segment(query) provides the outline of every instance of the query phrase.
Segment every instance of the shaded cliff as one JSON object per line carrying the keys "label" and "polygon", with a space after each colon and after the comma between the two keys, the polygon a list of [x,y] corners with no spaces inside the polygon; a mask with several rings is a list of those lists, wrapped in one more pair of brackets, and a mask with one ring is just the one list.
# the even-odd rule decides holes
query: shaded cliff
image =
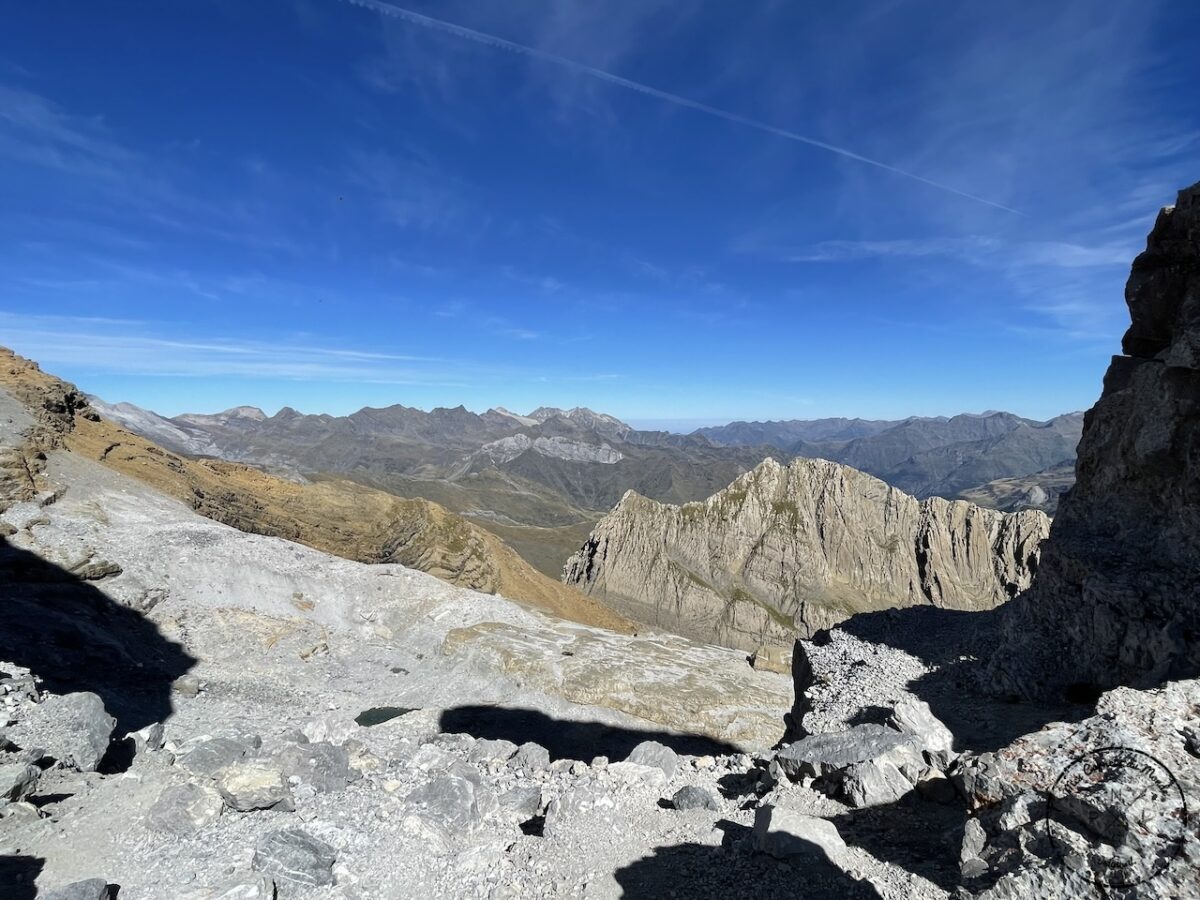
{"label": "shaded cliff", "polygon": [[1183,189],[1175,206],[1161,211],[1143,253],[1134,261],[1125,294],[1132,322],[1106,374],[1101,398],[1086,416],[1073,489],[1062,499],[1036,584],[1004,612],[1005,639],[992,664],[998,683],[1025,695],[1056,691],[1073,684],[1087,691],[1119,684],[1147,684],[1200,673],[1200,186]]}
{"label": "shaded cliff", "polygon": [[678,506],[664,505],[630,492],[596,527],[586,544],[566,562],[563,579],[632,618],[693,637],[748,649],[813,633],[858,612],[923,604],[958,609],[991,609],[1027,587],[1038,561],[1039,545],[1049,532],[1049,519],[1038,510],[1007,514],[961,502],[934,498],[920,501],[860,471],[824,460],[799,459],[786,466],[769,459],[705,501]]}

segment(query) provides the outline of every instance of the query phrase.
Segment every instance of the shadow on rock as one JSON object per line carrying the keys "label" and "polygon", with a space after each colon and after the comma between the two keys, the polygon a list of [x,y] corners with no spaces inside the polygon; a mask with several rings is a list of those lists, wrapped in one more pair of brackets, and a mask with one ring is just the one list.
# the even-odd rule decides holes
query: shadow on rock
{"label": "shadow on rock", "polygon": [[44,866],[44,859],[23,855],[13,855],[11,856],[0,856],[0,900],[34,900],[38,893],[35,883]]}
{"label": "shadow on rock", "polygon": [[839,624],[837,629],[868,642],[890,646],[915,656],[934,669],[906,685],[954,734],[956,751],[988,752],[1004,747],[1020,736],[1040,730],[1046,724],[1054,721],[1075,722],[1095,714],[1095,697],[1076,698],[1091,702],[1059,702],[1029,701],[1013,696],[998,696],[988,680],[987,659],[998,644],[1002,609],[981,612],[954,611],[930,607],[914,607],[857,615]]}
{"label": "shadow on rock", "polygon": [[625,728],[594,721],[578,721],[554,718],[536,710],[495,706],[465,706],[449,709],[441,714],[439,729],[446,733],[467,733],[480,739],[504,739],[519,744],[531,741],[546,747],[552,760],[569,759],[588,761],[597,756],[605,756],[614,761],[624,760],[635,747],[644,741],[657,741],[681,754],[700,755],[718,755],[738,752],[737,747],[702,736],[677,734],[669,732]]}
{"label": "shadow on rock", "polygon": [[745,846],[750,840],[750,828],[722,820],[715,827],[725,833],[720,847],[689,843],[655,848],[652,854],[618,870],[613,874],[627,900],[657,900],[664,897],[722,900],[729,898],[754,896],[758,900],[794,900],[801,897],[811,900],[883,900],[871,883],[853,878],[836,866],[815,855],[794,866],[784,865],[767,855],[746,852]]}
{"label": "shadow on rock", "polygon": [[894,803],[865,809],[853,809],[830,818],[847,844],[865,849],[879,860],[892,863],[913,874],[927,879],[945,890],[953,892],[961,882],[959,855],[967,812],[962,804],[942,805],[924,801],[911,794]]}
{"label": "shadow on rock", "polygon": [[171,683],[189,670],[196,661],[182,647],[166,638],[153,623],[136,611],[116,603],[90,583],[0,538],[0,659],[31,669],[46,690],[54,693],[91,692],[99,696],[117,724],[114,734],[119,736],[165,719],[172,712]]}

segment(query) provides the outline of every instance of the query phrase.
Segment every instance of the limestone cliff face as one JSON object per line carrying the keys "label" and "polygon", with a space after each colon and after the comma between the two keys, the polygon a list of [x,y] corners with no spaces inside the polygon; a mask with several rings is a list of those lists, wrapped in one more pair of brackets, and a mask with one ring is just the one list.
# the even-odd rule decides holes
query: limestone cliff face
{"label": "limestone cliff face", "polygon": [[1040,543],[1049,532],[1049,519],[1038,510],[1007,514],[961,502],[934,498],[920,501],[863,472],[824,460],[798,459],[786,466],[769,459],[705,501],[678,506],[657,503],[630,492],[596,527],[585,546],[566,562],[563,579],[632,618],[693,637],[747,649],[814,633],[857,612],[923,604],[970,610],[991,609],[1027,587],[1037,565]]}
{"label": "limestone cliff face", "polygon": [[1078,455],[1075,487],[1063,498],[1036,585],[1003,613],[1006,638],[992,664],[1000,685],[1026,695],[1057,691],[1074,683],[1091,687],[1145,683],[1200,674],[1200,183],[1181,191],[1176,206],[1162,210],[1142,254],[1134,261],[1125,296],[1133,321],[1123,340],[1124,355],[1114,357],[1105,377],[1102,397],[1087,415]]}

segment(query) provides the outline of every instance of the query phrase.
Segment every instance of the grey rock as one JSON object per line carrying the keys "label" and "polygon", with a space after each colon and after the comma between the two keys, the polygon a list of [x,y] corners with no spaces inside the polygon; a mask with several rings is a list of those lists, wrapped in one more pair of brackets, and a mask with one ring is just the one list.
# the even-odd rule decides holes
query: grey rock
{"label": "grey rock", "polygon": [[360,777],[360,773],[351,767],[348,753],[345,749],[327,742],[292,744],[287,746],[277,754],[276,760],[286,778],[294,778],[322,793],[339,791]]}
{"label": "grey rock", "polygon": [[247,755],[248,749],[244,744],[228,738],[219,737],[207,739],[193,744],[176,760],[177,765],[195,774],[211,776],[221,769],[241,761]]}
{"label": "grey rock", "polygon": [[201,683],[199,678],[194,675],[185,675],[176,679],[172,684],[172,690],[182,696],[190,698],[198,697],[201,689]]}
{"label": "grey rock", "polygon": [[164,744],[164,727],[161,722],[157,722],[136,731],[127,734],[125,740],[133,742],[135,755],[140,756],[148,752],[153,752],[161,750]]}
{"label": "grey rock", "polygon": [[147,813],[148,821],[153,827],[178,836],[192,835],[220,816],[224,805],[221,794],[213,788],[192,783],[166,787]]}
{"label": "grey rock", "polygon": [[263,763],[236,763],[217,772],[214,777],[215,784],[227,806],[236,811],[246,811],[272,809],[280,811],[293,811],[295,806],[291,791],[281,770],[277,767]]}
{"label": "grey rock", "polygon": [[894,763],[886,760],[870,760],[850,765],[842,774],[841,794],[851,806],[861,808],[894,803],[913,791],[915,785],[905,777]]}
{"label": "grey rock", "polygon": [[476,802],[475,785],[467,779],[451,775],[436,778],[412,792],[405,798],[407,804],[416,812],[451,830],[472,828],[478,824],[480,816]]}
{"label": "grey rock", "polygon": [[36,790],[40,771],[36,766],[24,764],[13,763],[0,766],[0,800],[11,802],[22,801]]}
{"label": "grey rock", "polygon": [[668,781],[674,777],[679,764],[679,758],[675,751],[656,741],[644,741],[636,746],[627,758],[627,762],[660,768],[666,776]]}
{"label": "grey rock", "polygon": [[89,691],[58,696],[49,696],[30,711],[25,727],[37,737],[37,744],[61,764],[84,771],[95,771],[107,751],[116,721],[106,710],[100,697]]}
{"label": "grey rock", "polygon": [[275,900],[277,895],[275,882],[271,877],[264,875],[244,875],[225,882],[215,888],[205,896],[204,900]]}
{"label": "grey rock", "polygon": [[1084,692],[1125,684],[1149,684],[1200,673],[1200,641],[1195,640],[1200,613],[1200,455],[1200,302],[1200,183],[1181,191],[1174,206],[1161,210],[1144,250],[1134,261],[1125,294],[1132,322],[1122,341],[1123,356],[1114,357],[1105,377],[1102,395],[1087,415],[1078,451],[1077,482],[1060,505],[1034,586],[1007,606],[1002,617],[1004,635],[992,655],[990,681],[1001,691],[1032,697],[1060,698],[1070,687],[1081,686]]}
{"label": "grey rock", "polygon": [[903,733],[911,735],[919,741],[921,747],[935,764],[944,770],[954,758],[953,735],[947,727],[935,716],[927,703],[916,698],[907,697],[896,704],[887,723]]}
{"label": "grey rock", "polygon": [[267,832],[257,840],[251,867],[256,871],[272,877],[278,882],[311,886],[326,886],[334,883],[333,866],[337,858],[335,848],[300,829],[283,829]]}
{"label": "grey rock", "polygon": [[482,762],[493,761],[506,762],[517,753],[518,747],[515,743],[505,740],[480,739],[476,741],[467,757],[473,762]]}
{"label": "grey rock", "polygon": [[819,858],[840,866],[847,849],[835,825],[827,820],[780,808],[769,803],[757,808],[753,830],[752,839],[754,848],[780,859]]}
{"label": "grey rock", "polygon": [[697,809],[702,809],[715,811],[719,809],[717,801],[710,791],[700,786],[688,785],[678,790],[671,798],[671,803],[674,809],[682,811]]}
{"label": "grey rock", "polygon": [[548,750],[544,747],[534,742],[527,742],[519,746],[509,762],[510,766],[530,773],[545,770],[550,766],[550,758]]}
{"label": "grey rock", "polygon": [[581,785],[565,792],[548,805],[545,818],[544,833],[546,837],[555,837],[561,835],[570,823],[576,823],[582,820],[587,821],[598,837],[605,832],[612,830],[616,804],[611,794],[593,785]]}
{"label": "grey rock", "polygon": [[843,732],[827,733],[808,736],[785,747],[776,754],[776,759],[786,774],[795,781],[803,777],[822,778],[836,776],[851,765],[872,761],[912,761],[920,751],[913,737],[880,725],[864,724]]}
{"label": "grey rock", "polygon": [[96,878],[75,882],[37,895],[44,900],[111,900],[117,896],[117,890],[115,885],[110,885],[105,879]]}
{"label": "grey rock", "polygon": [[500,807],[512,817],[518,821],[525,821],[537,815],[541,808],[541,788],[529,786],[517,786],[500,795],[498,799]]}

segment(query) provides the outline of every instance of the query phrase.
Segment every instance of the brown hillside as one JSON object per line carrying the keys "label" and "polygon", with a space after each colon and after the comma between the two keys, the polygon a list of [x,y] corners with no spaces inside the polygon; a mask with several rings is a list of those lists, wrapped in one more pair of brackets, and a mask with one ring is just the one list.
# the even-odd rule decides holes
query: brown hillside
{"label": "brown hillside", "polygon": [[39,422],[22,451],[0,461],[15,477],[10,481],[28,492],[34,489],[45,451],[61,448],[99,462],[188,504],[201,514],[244,531],[289,539],[342,557],[368,563],[398,563],[423,571],[456,585],[504,596],[576,622],[626,632],[633,630],[630,622],[596,601],[536,571],[499,538],[434,503],[419,499],[405,499],[343,479],[301,484],[276,477],[246,465],[178,456],[109,422],[88,407],[86,397],[73,386],[41,371],[36,364],[0,347],[0,385],[23,403]]}

